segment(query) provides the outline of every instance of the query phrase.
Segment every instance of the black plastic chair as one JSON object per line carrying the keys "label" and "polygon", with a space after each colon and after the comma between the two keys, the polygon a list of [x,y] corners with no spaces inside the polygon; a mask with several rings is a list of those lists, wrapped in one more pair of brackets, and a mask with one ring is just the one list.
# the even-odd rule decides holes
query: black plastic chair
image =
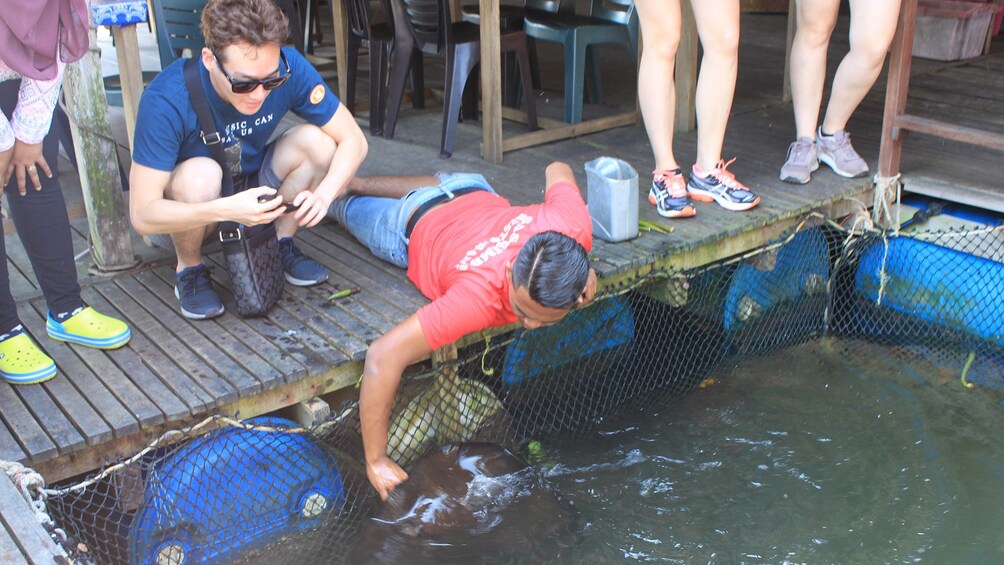
{"label": "black plastic chair", "polygon": [[[346,80],[347,84],[347,100],[343,101],[350,112],[354,112],[359,53],[361,48],[367,48],[369,52],[370,76],[369,101],[370,107],[370,132],[375,135],[382,135],[386,113],[387,91],[387,77],[390,57],[394,46],[394,31],[390,4],[385,0],[381,2],[387,22],[375,22],[370,0],[342,0],[348,23]],[[412,98],[413,108],[424,108],[424,80],[420,54],[416,54],[417,60],[412,63]]]}
{"label": "black plastic chair", "polygon": [[588,78],[593,101],[602,102],[602,93],[599,77],[599,66],[593,53],[595,46],[606,43],[617,43],[625,46],[637,62],[638,28],[638,19],[633,0],[591,0],[590,14],[586,16],[563,14],[528,14],[525,19],[524,30],[527,36],[538,40],[561,43],[565,53],[565,122],[578,124],[582,119],[582,110],[587,66],[590,70]]}
{"label": "black plastic chair", "polygon": [[[395,29],[395,45],[389,89],[390,95],[384,134],[388,139],[393,137],[406,78],[416,50],[426,54],[445,55],[446,60],[445,69],[443,119],[440,157],[452,156],[461,104],[461,99],[470,75],[480,59],[480,28],[469,22],[451,22],[449,0],[391,0]],[[517,54],[526,100],[528,124],[532,130],[537,129],[537,118],[531,86],[526,37],[522,32],[502,32],[500,42],[501,53],[513,52]],[[477,107],[476,86],[468,92],[465,114],[476,115]]]}
{"label": "black plastic chair", "polygon": [[[521,4],[500,4],[500,30],[505,31],[522,31],[524,27],[524,18],[529,14],[553,14],[558,13],[561,7],[561,0],[526,0]],[[505,55],[503,59],[503,102],[508,105],[517,105],[520,87],[515,58],[511,55]],[[534,38],[527,37],[527,43],[531,72],[532,86],[536,90],[541,88],[539,72],[539,66]],[[471,4],[462,6],[461,10],[463,20],[480,25],[480,4]],[[574,5],[574,2],[566,1],[566,5]]]}

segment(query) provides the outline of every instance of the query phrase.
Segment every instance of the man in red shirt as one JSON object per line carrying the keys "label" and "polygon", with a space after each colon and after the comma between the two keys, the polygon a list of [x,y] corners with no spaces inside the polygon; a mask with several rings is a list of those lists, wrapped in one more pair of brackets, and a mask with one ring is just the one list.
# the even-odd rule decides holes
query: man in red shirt
{"label": "man in red shirt", "polygon": [[383,499],[408,475],[387,456],[388,423],[395,393],[404,369],[437,349],[477,330],[519,322],[529,330],[558,323],[573,308],[587,305],[596,293],[596,272],[589,267],[588,253],[591,248],[591,221],[569,165],[557,162],[547,166],[544,204],[515,207],[496,194],[481,175],[458,174],[433,177],[358,177],[348,184],[348,197],[333,202],[328,213],[379,257],[408,270],[408,278],[432,301],[369,345],[360,395],[360,415],[368,478]]}

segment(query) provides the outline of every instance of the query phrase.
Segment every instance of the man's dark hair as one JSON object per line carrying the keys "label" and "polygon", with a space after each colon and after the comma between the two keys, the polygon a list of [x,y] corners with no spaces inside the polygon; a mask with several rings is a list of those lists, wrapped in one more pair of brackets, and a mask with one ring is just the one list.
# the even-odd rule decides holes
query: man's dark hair
{"label": "man's dark hair", "polygon": [[555,231],[545,231],[532,236],[521,248],[512,267],[513,284],[517,287],[526,287],[532,299],[546,308],[567,309],[573,307],[584,289],[588,279],[590,266],[587,252],[579,242],[568,236]]}
{"label": "man's dark hair", "polygon": [[200,26],[207,48],[219,57],[227,46],[242,42],[258,47],[265,45],[284,45],[289,35],[288,18],[273,0],[210,0],[202,10]]}

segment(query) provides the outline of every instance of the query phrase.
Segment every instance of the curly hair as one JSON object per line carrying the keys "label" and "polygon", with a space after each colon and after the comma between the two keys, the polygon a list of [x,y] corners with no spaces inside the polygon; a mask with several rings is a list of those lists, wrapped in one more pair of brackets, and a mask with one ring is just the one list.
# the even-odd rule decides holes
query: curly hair
{"label": "curly hair", "polygon": [[256,47],[264,45],[284,45],[289,35],[289,26],[287,17],[273,0],[209,0],[202,11],[200,27],[205,40],[206,47],[219,57],[227,46],[243,42]]}

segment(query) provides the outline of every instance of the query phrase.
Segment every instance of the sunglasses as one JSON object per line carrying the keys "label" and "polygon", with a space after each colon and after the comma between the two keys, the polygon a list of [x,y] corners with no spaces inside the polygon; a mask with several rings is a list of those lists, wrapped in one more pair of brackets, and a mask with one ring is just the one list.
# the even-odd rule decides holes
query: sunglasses
{"label": "sunglasses", "polygon": [[291,70],[284,54],[280,50],[280,64],[279,69],[281,70],[284,64],[286,68],[286,73],[279,76],[265,79],[245,81],[246,80],[237,80],[227,73],[222,64],[219,57],[214,54],[214,58],[219,69],[231,85],[232,92],[236,94],[245,94],[253,92],[260,84],[267,91],[277,88],[286,82],[291,75]]}

